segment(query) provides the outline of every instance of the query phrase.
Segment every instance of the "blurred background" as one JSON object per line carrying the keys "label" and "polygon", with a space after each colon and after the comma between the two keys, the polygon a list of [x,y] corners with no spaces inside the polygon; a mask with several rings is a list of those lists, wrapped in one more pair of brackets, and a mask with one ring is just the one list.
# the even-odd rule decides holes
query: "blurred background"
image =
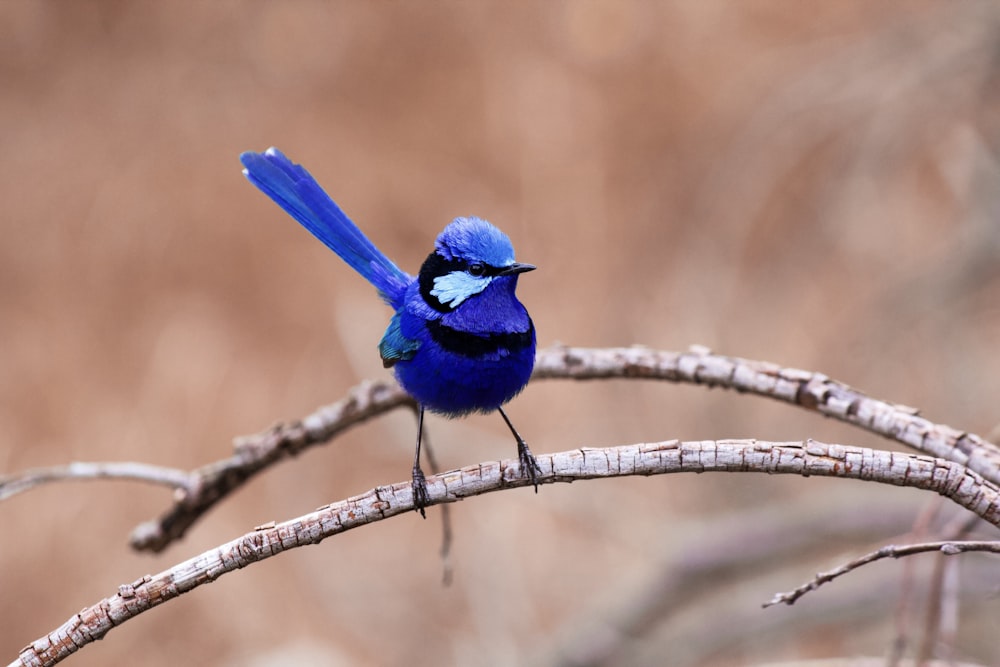
{"label": "blurred background", "polygon": [[[72,461],[131,460],[188,469],[228,456],[233,438],[306,414],[366,378],[386,378],[375,348],[390,314],[365,282],[243,179],[237,154],[274,145],[307,167],[376,243],[403,268],[415,273],[442,227],[455,215],[485,216],[511,235],[520,259],[541,267],[519,283],[542,345],[646,346],[675,350],[702,343],[721,353],[820,371],[883,399],[920,407],[927,418],[986,436],[1000,421],[1000,10],[991,2],[902,0],[807,3],[779,0],[365,3],[363,2],[4,2],[0,13],[0,474]],[[833,565],[920,528],[925,539],[961,513],[923,493],[840,480],[734,475],[679,475],[560,485],[491,495],[455,505],[454,584],[441,586],[440,509],[377,524],[239,571],[131,621],[70,659],[73,665],[647,664],[725,666],[921,651],[981,664],[1000,664],[1000,572],[996,560],[972,555],[952,559],[943,577],[944,603],[934,604],[934,557],[874,564],[783,609],[759,605]],[[250,530],[408,476],[415,422],[399,411],[260,475],[195,526],[186,539],[156,556],[129,551],[129,531],[169,507],[168,490],[127,482],[56,483],[0,503],[0,662],[126,582],[154,573]],[[878,438],[787,406],[701,387],[632,382],[542,382],[530,385],[508,410],[536,453],[676,438],[804,439],[891,448]],[[499,417],[427,422],[441,464],[448,468],[514,456],[509,435]],[[945,607],[940,633],[928,634],[934,607]]]}

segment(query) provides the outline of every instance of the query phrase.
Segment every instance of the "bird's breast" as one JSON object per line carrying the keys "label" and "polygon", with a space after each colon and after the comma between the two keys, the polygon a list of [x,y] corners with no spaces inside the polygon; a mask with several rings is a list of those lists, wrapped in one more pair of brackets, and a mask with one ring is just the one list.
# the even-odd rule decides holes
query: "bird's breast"
{"label": "bird's breast", "polygon": [[416,349],[411,358],[399,361],[393,368],[399,383],[423,406],[437,413],[455,416],[477,411],[489,412],[508,401],[522,390],[530,377],[534,363],[535,333],[533,324],[524,307],[513,295],[513,284],[500,277],[480,294],[471,297],[451,312],[441,313],[427,306],[416,289],[409,294],[407,307],[400,315],[400,328],[402,335],[416,342]]}

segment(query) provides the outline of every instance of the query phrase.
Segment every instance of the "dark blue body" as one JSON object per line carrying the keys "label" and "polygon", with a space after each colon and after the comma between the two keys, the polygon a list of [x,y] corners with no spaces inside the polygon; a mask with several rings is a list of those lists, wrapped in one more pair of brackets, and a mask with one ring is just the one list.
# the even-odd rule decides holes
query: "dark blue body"
{"label": "dark blue body", "polygon": [[422,407],[449,416],[494,411],[522,390],[531,375],[535,354],[535,331],[528,313],[514,295],[519,273],[535,267],[516,263],[509,239],[498,229],[479,218],[457,218],[438,236],[435,249],[416,278],[400,270],[366,238],[307,172],[273,148],[264,153],[245,153],[241,155],[245,176],[376,287],[381,297],[396,311],[378,348],[386,366],[392,366],[399,383]]}
{"label": "dark blue body", "polygon": [[[408,288],[406,303],[401,314],[401,330],[406,337],[419,342],[419,348],[411,359],[397,362],[393,368],[399,383],[422,405],[435,412],[451,416],[456,416],[475,411],[490,412],[510,400],[523,389],[531,376],[535,355],[535,333],[527,311],[514,295],[518,275],[497,277],[483,292],[471,297],[454,311],[446,314],[435,313],[423,303],[414,283]],[[500,338],[497,334],[510,334],[511,342],[506,344],[500,339],[495,346],[484,343],[481,348],[464,353],[447,349],[432,339],[427,323],[438,320],[453,329],[479,336],[487,340]],[[526,342],[516,335],[527,331]]]}

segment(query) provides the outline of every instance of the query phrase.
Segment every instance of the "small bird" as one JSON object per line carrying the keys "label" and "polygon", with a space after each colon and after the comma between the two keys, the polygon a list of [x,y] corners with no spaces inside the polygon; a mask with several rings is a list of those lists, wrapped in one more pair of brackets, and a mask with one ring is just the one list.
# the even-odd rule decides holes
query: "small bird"
{"label": "small bird", "polygon": [[392,367],[399,383],[418,404],[418,431],[412,474],[413,505],[424,517],[428,496],[425,479],[419,460],[425,409],[452,418],[476,412],[489,413],[498,410],[516,440],[521,474],[527,476],[537,491],[540,466],[502,407],[526,386],[534,365],[536,338],[533,322],[515,294],[519,274],[536,269],[533,265],[516,262],[513,246],[507,235],[487,221],[476,217],[458,217],[445,227],[415,278],[400,270],[359,229],[301,165],[294,164],[273,146],[263,153],[245,152],[240,156],[245,177],[372,284],[394,312],[378,347],[385,368]]}

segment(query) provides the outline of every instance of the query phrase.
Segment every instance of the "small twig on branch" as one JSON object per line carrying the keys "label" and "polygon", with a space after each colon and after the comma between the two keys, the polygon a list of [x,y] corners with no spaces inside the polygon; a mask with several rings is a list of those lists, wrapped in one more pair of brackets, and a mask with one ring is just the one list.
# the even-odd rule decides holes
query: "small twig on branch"
{"label": "small twig on branch", "polygon": [[[539,483],[570,482],[585,479],[685,472],[750,472],[843,477],[918,488],[942,494],[994,525],[1000,526],[1000,488],[959,464],[931,457],[809,441],[784,443],[743,440],[681,442],[671,441],[596,449],[587,448],[536,456],[542,471]],[[119,592],[74,615],[62,626],[24,648],[14,665],[52,665],[108,633],[112,628],[149,609],[231,572],[289,549],[312,544],[351,529],[414,510],[411,482],[380,487],[280,524],[270,524],[162,572],[119,587]],[[521,477],[517,460],[481,463],[426,478],[430,506],[509,488],[525,487],[531,482]]]}
{"label": "small twig on branch", "polygon": [[[450,507],[448,504],[443,504],[440,513],[442,530],[441,544],[438,551],[442,562],[442,585],[451,586],[454,572],[451,557],[451,550],[453,539],[453,532]],[[429,467],[433,474],[437,474],[441,472],[429,434],[425,431],[422,436],[423,452]],[[419,421],[419,408],[414,404],[414,415]]]}
{"label": "small twig on branch", "polygon": [[[942,636],[946,636],[945,628],[954,627],[957,621],[957,586],[949,586],[949,580],[953,585],[957,575],[958,561],[941,557],[936,559],[930,579],[930,590],[927,596],[926,611],[923,635],[917,651],[917,664],[924,664],[934,657],[935,651],[941,640]],[[953,518],[941,531],[941,541],[956,541],[961,540],[972,531],[979,522],[979,517],[963,514]]]}
{"label": "small twig on branch", "polygon": [[1000,541],[941,541],[900,546],[888,545],[851,561],[832,570],[817,574],[814,579],[792,591],[778,594],[770,601],[761,605],[765,608],[782,603],[790,605],[809,592],[866,564],[886,558],[898,558],[922,553],[933,552],[949,555],[971,552],[981,552],[1000,553]]}
{"label": "small twig on branch", "polygon": [[197,483],[197,476],[187,471],[135,462],[74,462],[66,465],[31,469],[12,475],[0,477],[0,502],[39,485],[56,481],[75,480],[116,479],[146,482],[163,485],[180,490],[185,493],[192,493]]}
{"label": "small twig on branch", "polygon": [[[748,614],[739,625],[743,633],[760,620],[759,610],[744,608],[736,598],[741,583],[786,566],[791,560],[828,550],[831,543],[866,543],[911,524],[913,511],[911,502],[888,502],[880,495],[879,512],[859,513],[848,507],[836,506],[827,496],[819,500],[810,496],[794,503],[780,502],[699,520],[702,535],[678,550],[672,543],[651,574],[621,593],[619,608],[609,611],[606,604],[567,619],[556,636],[561,638],[553,650],[535,662],[563,667],[598,667],[607,665],[642,664],[636,655],[651,645],[656,628],[668,628],[675,615],[688,615],[701,604],[714,620],[710,602],[724,590],[732,615]],[[866,496],[854,492],[853,499],[865,503]],[[733,641],[728,632],[724,641]]]}
{"label": "small twig on branch", "polygon": [[[898,667],[907,650],[909,628],[911,624],[912,606],[916,597],[915,593],[916,583],[915,561],[907,559],[903,561],[900,571],[900,583],[894,618],[896,636],[890,645],[885,667]],[[909,533],[904,539],[913,542],[928,542],[933,523],[941,511],[944,504],[943,499],[938,497],[929,499],[916,517]],[[939,536],[946,540],[959,540],[958,535]]]}

